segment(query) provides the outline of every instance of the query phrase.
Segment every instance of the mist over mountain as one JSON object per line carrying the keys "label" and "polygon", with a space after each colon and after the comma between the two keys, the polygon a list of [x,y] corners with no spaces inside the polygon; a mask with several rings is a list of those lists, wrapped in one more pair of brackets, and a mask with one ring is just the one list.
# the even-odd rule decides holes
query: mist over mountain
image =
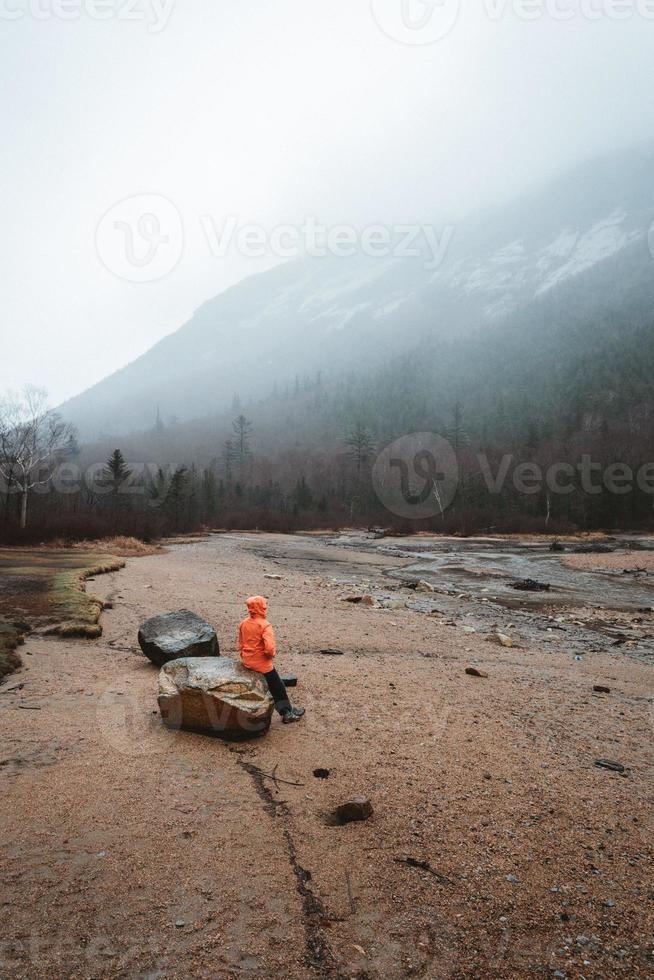
{"label": "mist over mountain", "polygon": [[[640,148],[587,162],[536,192],[498,210],[482,214],[453,229],[436,228],[445,253],[435,269],[424,243],[420,257],[372,257],[301,259],[243,281],[201,306],[190,321],[134,362],[61,407],[85,439],[150,430],[156,418],[186,420],[227,412],[234,398],[257,401],[305,376],[336,379],[349,371],[372,374],[401,354],[428,349],[429,357],[438,361],[440,345],[449,350],[449,381],[462,397],[478,397],[479,380],[468,358],[450,353],[469,336],[480,351],[494,350],[488,339],[496,337],[503,360],[501,365],[488,363],[487,380],[491,387],[512,370],[511,360],[523,346],[548,359],[547,327],[555,322],[559,333],[610,311],[639,320],[654,313],[654,264],[647,237],[654,218],[654,189],[651,182],[654,150]],[[593,354],[592,337],[587,338],[589,357]]]}

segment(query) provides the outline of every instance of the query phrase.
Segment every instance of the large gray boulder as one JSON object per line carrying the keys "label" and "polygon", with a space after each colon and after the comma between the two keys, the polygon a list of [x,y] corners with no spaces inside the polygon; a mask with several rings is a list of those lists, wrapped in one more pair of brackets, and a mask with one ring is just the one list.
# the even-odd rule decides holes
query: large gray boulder
{"label": "large gray boulder", "polygon": [[138,633],[138,641],[142,651],[149,660],[158,667],[162,667],[167,663],[185,657],[219,657],[219,645],[215,630],[199,616],[188,610],[181,610],[176,612],[155,616],[142,624]]}
{"label": "large gray boulder", "polygon": [[167,727],[192,731],[219,736],[228,740],[240,740],[264,735],[270,727],[274,704],[266,683],[260,674],[246,669],[241,663],[225,657],[211,658],[183,658],[166,664],[160,672],[158,702],[163,722]]}

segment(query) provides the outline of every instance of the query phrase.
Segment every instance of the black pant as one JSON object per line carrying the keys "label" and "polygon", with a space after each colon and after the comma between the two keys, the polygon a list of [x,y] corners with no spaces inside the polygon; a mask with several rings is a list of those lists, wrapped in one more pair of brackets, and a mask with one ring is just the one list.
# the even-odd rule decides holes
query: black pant
{"label": "black pant", "polygon": [[281,678],[276,669],[273,670],[263,675],[268,685],[269,690],[274,700],[276,709],[281,716],[291,710],[291,705],[287,693],[286,688]]}

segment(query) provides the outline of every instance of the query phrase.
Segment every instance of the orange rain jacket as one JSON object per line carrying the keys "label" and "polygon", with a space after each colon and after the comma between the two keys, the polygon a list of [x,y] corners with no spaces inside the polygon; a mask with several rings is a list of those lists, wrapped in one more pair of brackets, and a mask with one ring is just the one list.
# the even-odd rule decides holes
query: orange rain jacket
{"label": "orange rain jacket", "polygon": [[239,645],[242,662],[248,668],[264,674],[274,670],[273,661],[276,651],[276,645],[273,627],[266,621],[267,600],[259,595],[247,599],[246,603],[250,616],[240,624],[239,633]]}

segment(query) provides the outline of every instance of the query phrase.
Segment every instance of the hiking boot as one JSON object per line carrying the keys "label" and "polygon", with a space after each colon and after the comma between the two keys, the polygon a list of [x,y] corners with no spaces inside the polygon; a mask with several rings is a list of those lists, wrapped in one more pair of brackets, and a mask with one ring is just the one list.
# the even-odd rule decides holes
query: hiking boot
{"label": "hiking boot", "polygon": [[300,720],[305,715],[305,708],[301,707],[293,707],[282,715],[282,720],[284,724],[289,724]]}

